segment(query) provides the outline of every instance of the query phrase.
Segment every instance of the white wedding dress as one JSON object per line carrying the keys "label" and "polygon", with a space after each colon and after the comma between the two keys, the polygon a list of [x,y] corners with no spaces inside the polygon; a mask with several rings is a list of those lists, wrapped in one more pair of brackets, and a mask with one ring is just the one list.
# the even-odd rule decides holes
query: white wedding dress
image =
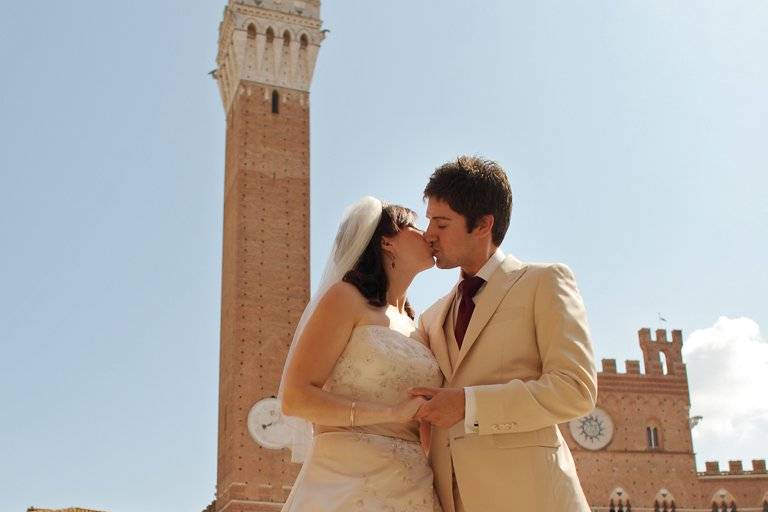
{"label": "white wedding dress", "polygon": [[[383,424],[354,427],[337,427],[317,426],[310,450],[282,512],[345,512],[349,511],[390,512],[441,512],[440,506],[433,485],[433,475],[427,459],[419,443],[418,423],[414,421],[406,424]],[[329,392],[356,400],[392,405],[398,404],[409,397],[407,389],[418,386],[441,387],[443,378],[432,352],[421,343],[385,326],[366,325],[354,328],[345,350],[340,357],[323,389]]]}

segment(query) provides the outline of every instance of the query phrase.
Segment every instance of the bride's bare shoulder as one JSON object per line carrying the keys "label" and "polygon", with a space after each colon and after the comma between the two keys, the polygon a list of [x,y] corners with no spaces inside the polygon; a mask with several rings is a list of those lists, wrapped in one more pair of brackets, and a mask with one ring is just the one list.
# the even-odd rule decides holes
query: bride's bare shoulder
{"label": "bride's bare shoulder", "polygon": [[366,306],[367,302],[364,297],[354,285],[346,282],[338,282],[331,286],[321,300],[328,306],[344,308],[361,308]]}

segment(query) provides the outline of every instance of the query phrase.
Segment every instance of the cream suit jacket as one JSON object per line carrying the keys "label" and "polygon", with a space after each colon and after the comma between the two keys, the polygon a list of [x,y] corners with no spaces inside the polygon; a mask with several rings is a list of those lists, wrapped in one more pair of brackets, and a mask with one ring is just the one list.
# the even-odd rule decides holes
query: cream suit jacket
{"label": "cream suit jacket", "polygon": [[472,387],[476,400],[477,429],[474,433],[465,433],[464,420],[449,429],[434,428],[430,457],[435,476],[435,485],[445,512],[454,512],[452,471],[455,477],[466,512],[487,512],[521,510],[544,512],[589,511],[578,479],[572,457],[556,425],[584,415],[593,410],[597,395],[596,370],[584,306],[573,275],[567,266],[524,263],[508,255],[476,298],[476,305],[455,364],[451,364],[447,339],[455,340],[450,322],[446,322],[456,289],[435,303],[420,316],[419,326],[421,335],[426,337],[445,377],[445,387]]}

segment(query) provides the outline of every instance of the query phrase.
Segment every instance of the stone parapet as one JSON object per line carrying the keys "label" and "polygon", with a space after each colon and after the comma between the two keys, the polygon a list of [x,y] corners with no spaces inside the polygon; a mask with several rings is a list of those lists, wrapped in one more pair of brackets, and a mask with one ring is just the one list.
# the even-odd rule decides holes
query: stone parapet
{"label": "stone parapet", "polygon": [[721,471],[719,461],[705,461],[705,471],[696,473],[701,477],[724,477],[753,476],[767,475],[765,459],[752,459],[752,470],[745,470],[742,460],[728,460],[728,471]]}

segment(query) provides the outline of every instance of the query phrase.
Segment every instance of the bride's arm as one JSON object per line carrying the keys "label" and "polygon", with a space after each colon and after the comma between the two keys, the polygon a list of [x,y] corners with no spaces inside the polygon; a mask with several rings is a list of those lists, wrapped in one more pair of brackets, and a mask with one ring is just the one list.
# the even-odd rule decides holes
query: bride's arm
{"label": "bride's arm", "polygon": [[[283,413],[289,416],[297,416],[316,424],[328,426],[351,426],[353,400],[321,390],[346,346],[358,319],[362,316],[367,305],[364,299],[354,286],[342,282],[331,287],[318,303],[316,308],[306,325],[286,369],[282,401]],[[411,419],[422,402],[411,400],[393,407],[364,401],[356,401],[354,407],[354,426],[394,422],[405,422]]]}

